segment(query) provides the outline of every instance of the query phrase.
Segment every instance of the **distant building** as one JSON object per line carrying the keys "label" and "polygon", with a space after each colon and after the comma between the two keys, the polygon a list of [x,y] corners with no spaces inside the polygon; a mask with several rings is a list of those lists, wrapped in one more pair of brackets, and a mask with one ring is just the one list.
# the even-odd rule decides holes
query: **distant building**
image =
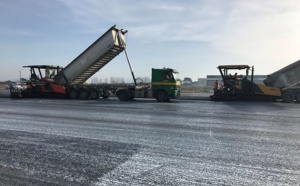
{"label": "distant building", "polygon": [[198,78],[197,85],[200,86],[206,86],[207,82],[207,78]]}
{"label": "distant building", "polygon": [[[206,86],[213,86],[215,81],[218,80],[220,83],[222,80],[222,79],[221,75],[207,75],[206,82]],[[267,75],[254,75],[253,78],[254,83],[260,84],[264,84],[263,79],[264,81],[267,77]],[[249,79],[251,77],[250,75]],[[201,79],[203,78],[198,78]]]}
{"label": "distant building", "polygon": [[222,79],[221,75],[207,75],[206,82],[206,86],[214,86],[215,81],[218,80],[220,83],[222,80]]}

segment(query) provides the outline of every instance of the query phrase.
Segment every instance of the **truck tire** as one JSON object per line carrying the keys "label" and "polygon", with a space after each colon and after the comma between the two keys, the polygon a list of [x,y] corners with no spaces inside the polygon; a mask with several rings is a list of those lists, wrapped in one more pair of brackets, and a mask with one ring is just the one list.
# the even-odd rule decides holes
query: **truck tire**
{"label": "truck tire", "polygon": [[156,94],[156,100],[159,102],[166,102],[168,99],[167,95],[165,91],[158,91]]}
{"label": "truck tire", "polygon": [[68,94],[70,99],[78,99],[78,91],[76,89],[72,88],[71,90],[70,88],[69,94]]}
{"label": "truck tire", "polygon": [[294,102],[295,98],[295,94],[291,91],[287,91],[285,92],[284,92],[282,96],[283,102],[290,103]]}
{"label": "truck tire", "polygon": [[89,94],[90,98],[93,100],[95,100],[99,98],[99,93],[96,89],[92,89]]}
{"label": "truck tire", "polygon": [[129,102],[130,101],[134,100],[135,96],[135,89],[131,88],[130,88],[128,92],[129,96],[128,97]]}
{"label": "truck tire", "polygon": [[88,99],[89,97],[89,92],[85,89],[80,89],[79,92],[79,96],[78,94],[79,98],[80,99]]}
{"label": "truck tire", "polygon": [[121,90],[119,91],[118,91],[117,95],[119,99],[119,100],[124,101],[128,101],[129,99],[129,95],[127,91],[125,90]]}
{"label": "truck tire", "polygon": [[296,99],[299,104],[300,100],[300,91],[298,94],[297,92]]}

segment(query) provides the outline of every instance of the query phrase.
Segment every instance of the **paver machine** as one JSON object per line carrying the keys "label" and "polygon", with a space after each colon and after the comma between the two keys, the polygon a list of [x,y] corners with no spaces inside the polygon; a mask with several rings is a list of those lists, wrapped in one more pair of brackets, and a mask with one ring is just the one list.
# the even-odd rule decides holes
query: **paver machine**
{"label": "paver machine", "polygon": [[30,76],[29,80],[25,83],[12,85],[10,88],[10,92],[12,97],[40,97],[45,95],[52,96],[57,95],[57,96],[66,94],[65,89],[65,87],[57,84],[53,81],[53,77],[64,68],[58,66],[44,65],[31,65],[29,66],[24,66],[24,68],[30,68]]}
{"label": "paver machine", "polygon": [[[274,87],[258,84],[253,81],[254,69],[253,65],[252,67],[245,65],[223,65],[216,67],[219,69],[222,79],[223,84],[219,87],[214,89],[214,95],[210,96],[211,100],[233,100],[240,99],[245,100],[260,99],[264,99],[273,100],[280,99],[282,95],[280,88]],[[241,75],[232,75],[236,73]]]}
{"label": "paver machine", "polygon": [[[295,101],[300,102],[300,60],[299,60],[269,75],[264,81],[264,85],[253,82],[254,68],[247,65],[227,65],[219,66],[218,68],[222,77],[223,85],[222,87],[214,89],[214,94],[210,98],[213,100],[222,100],[243,99],[247,100],[252,99],[262,99],[275,100],[280,99],[284,102],[288,102],[290,103]],[[236,72],[241,70],[245,70],[244,76],[231,76],[231,72]]]}

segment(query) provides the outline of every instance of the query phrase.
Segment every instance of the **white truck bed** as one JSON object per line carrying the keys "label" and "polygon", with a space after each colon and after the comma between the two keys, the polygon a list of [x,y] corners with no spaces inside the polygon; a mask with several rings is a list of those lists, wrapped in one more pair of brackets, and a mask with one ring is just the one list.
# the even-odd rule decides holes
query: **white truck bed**
{"label": "white truck bed", "polygon": [[54,81],[59,84],[64,86],[69,85],[75,85],[82,84],[93,75],[108,63],[126,48],[126,44],[124,34],[125,36],[126,31],[121,30],[113,26],[105,33],[84,51],[76,58],[69,64],[59,73],[54,77]]}
{"label": "white truck bed", "polygon": [[300,79],[300,60],[299,60],[269,75],[267,79],[264,80],[265,85],[275,87],[282,88],[286,88],[294,85],[298,83],[299,83]]}

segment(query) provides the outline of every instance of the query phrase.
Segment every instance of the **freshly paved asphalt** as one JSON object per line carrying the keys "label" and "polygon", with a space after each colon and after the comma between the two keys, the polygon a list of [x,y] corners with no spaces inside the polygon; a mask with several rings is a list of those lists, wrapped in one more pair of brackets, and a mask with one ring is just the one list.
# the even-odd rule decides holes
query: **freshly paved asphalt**
{"label": "freshly paved asphalt", "polygon": [[287,104],[276,102],[213,102],[206,100],[175,100],[165,103],[159,103],[151,99],[142,99],[129,102],[122,102],[114,98],[102,100],[30,99],[20,99],[0,98],[0,185],[154,185],[298,185],[300,181],[300,104]]}

